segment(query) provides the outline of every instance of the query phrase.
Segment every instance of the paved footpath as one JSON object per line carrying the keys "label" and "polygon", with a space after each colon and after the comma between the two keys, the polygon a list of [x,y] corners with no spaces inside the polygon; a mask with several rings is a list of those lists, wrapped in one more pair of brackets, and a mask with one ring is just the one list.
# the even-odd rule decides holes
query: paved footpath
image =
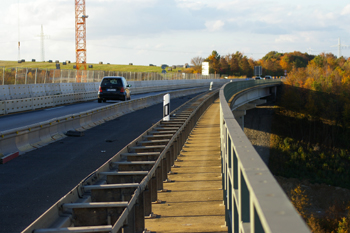
{"label": "paved footpath", "polygon": [[158,216],[152,219],[146,219],[145,223],[148,231],[155,232],[203,232],[207,233],[211,232],[227,232],[227,227],[225,227],[225,221],[223,201],[223,196],[221,176],[220,143],[220,127],[219,129],[220,114],[219,99],[217,99],[207,110],[198,122],[187,141],[175,165],[180,167],[171,168],[174,174],[169,175],[171,182],[164,183],[164,188],[169,192],[162,192],[158,193],[158,198],[163,202],[160,204],[152,204],[152,212]]}

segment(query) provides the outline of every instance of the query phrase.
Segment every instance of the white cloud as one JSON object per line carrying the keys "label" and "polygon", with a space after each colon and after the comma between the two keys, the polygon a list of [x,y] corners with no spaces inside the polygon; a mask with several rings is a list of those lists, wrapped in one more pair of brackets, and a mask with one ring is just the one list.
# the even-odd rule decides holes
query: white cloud
{"label": "white cloud", "polygon": [[349,4],[345,6],[341,12],[341,15],[349,15],[350,13],[350,4]]}
{"label": "white cloud", "polygon": [[218,31],[222,29],[225,24],[224,22],[220,20],[215,20],[217,21],[209,21],[205,23],[205,25],[209,31]]}
{"label": "white cloud", "polygon": [[177,6],[181,8],[185,8],[193,10],[199,10],[205,6],[205,4],[203,2],[199,1],[182,0],[176,0],[177,4]]}
{"label": "white cloud", "polygon": [[[339,36],[345,43],[350,36],[350,32],[348,24],[350,12],[350,5],[347,0],[339,0],[331,2],[312,0],[308,1],[302,0],[285,1],[275,0],[128,0],[88,0],[86,4],[86,13],[90,16],[87,20],[87,52],[88,62],[107,61],[111,63],[158,64],[162,63],[173,64],[182,64],[189,61],[192,57],[200,55],[206,58],[214,49],[223,55],[237,51],[248,52],[257,59],[272,50],[287,51],[302,50],[304,53],[309,46],[315,51],[329,51]],[[75,60],[75,38],[74,0],[20,0],[20,26],[21,56],[28,60],[40,57],[40,28],[43,23],[45,35],[50,35],[50,39],[45,41],[45,50],[47,59]],[[0,60],[17,60],[18,24],[17,20],[18,8],[17,1],[9,0],[1,0],[0,16],[1,14],[0,41],[2,49],[0,56]],[[343,55],[350,54],[350,50],[344,50]]]}
{"label": "white cloud", "polygon": [[290,42],[294,43],[298,38],[297,36],[293,35],[279,35],[281,36],[277,36],[279,37],[275,39],[276,44],[277,43],[286,42]]}

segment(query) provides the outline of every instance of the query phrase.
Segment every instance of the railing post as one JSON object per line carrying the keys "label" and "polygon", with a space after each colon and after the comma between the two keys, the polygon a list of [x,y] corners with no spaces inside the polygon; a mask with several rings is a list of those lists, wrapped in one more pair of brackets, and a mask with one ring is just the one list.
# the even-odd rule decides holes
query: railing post
{"label": "railing post", "polygon": [[162,171],[163,169],[163,165],[159,166],[158,166],[156,170],[156,174],[157,186],[157,190],[163,190],[163,175]]}
{"label": "railing post", "polygon": [[126,225],[123,226],[123,230],[121,229],[117,232],[120,233],[134,233],[135,231],[136,216],[134,215],[136,215],[135,210],[136,209],[135,206],[133,206],[128,215],[127,221]]}
{"label": "railing post", "polygon": [[37,84],[37,74],[38,68],[36,68],[35,77],[35,84]]}
{"label": "railing post", "polygon": [[5,67],[3,67],[3,74],[2,85],[4,85],[5,79]]}
{"label": "railing post", "polygon": [[16,67],[15,74],[15,80],[14,85],[18,84],[17,83],[18,67]]}
{"label": "railing post", "polygon": [[26,68],[25,80],[25,84],[27,84],[27,78],[28,68]]}
{"label": "railing post", "polygon": [[144,216],[150,216],[152,212],[152,183],[149,181],[147,185],[145,190],[143,191],[144,193]]}
{"label": "railing post", "polygon": [[139,196],[136,204],[135,205],[135,232],[143,232],[145,227],[145,223],[144,218],[145,214],[144,213],[144,192],[141,192]]}

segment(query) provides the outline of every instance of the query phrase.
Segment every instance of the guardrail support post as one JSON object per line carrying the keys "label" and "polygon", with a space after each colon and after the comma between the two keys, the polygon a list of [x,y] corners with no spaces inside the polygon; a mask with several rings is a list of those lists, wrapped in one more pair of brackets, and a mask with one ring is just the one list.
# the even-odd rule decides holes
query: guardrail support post
{"label": "guardrail support post", "polygon": [[162,161],[162,181],[166,181],[167,177],[168,169],[168,165],[167,156],[165,156]]}
{"label": "guardrail support post", "polygon": [[157,201],[157,180],[156,176],[153,176],[149,182],[151,183],[151,201],[153,202]]}
{"label": "guardrail support post", "polygon": [[162,170],[164,166],[163,164],[156,169],[157,185],[157,190],[163,190],[163,180],[164,182]]}
{"label": "guardrail support post", "polygon": [[[171,146],[171,147],[168,153],[169,153],[170,161],[170,166],[173,166],[174,164],[175,158],[175,154],[173,148],[173,146]],[[171,171],[171,168],[170,169]]]}
{"label": "guardrail support post", "polygon": [[119,230],[118,233],[134,233],[135,231],[135,205],[130,211],[128,215],[128,219],[127,219],[125,224],[122,229]]}
{"label": "guardrail support post", "polygon": [[148,182],[148,184],[145,190],[144,191],[144,216],[148,216],[151,215],[152,211],[152,183],[150,182]]}
{"label": "guardrail support post", "polygon": [[172,159],[170,151],[169,150],[166,154],[167,162],[167,172],[168,174],[171,170],[172,163]]}
{"label": "guardrail support post", "polygon": [[145,214],[144,213],[144,193],[142,192],[139,196],[139,197],[136,204],[135,205],[135,232],[143,232],[145,227],[145,223],[144,218]]}

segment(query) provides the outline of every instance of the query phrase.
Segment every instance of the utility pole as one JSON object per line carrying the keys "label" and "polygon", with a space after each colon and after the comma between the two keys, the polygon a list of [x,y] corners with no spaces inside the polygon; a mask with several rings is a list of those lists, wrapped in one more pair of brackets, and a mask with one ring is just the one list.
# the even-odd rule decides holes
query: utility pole
{"label": "utility pole", "polygon": [[19,9],[19,0],[18,1],[18,61],[19,61],[21,60],[20,55],[20,24]]}
{"label": "utility pole", "polygon": [[40,37],[41,41],[41,60],[44,61],[45,61],[45,53],[44,40],[47,38],[49,38],[49,36],[44,34],[43,29],[43,25],[41,25],[41,32],[38,36]]}
{"label": "utility pole", "polygon": [[338,39],[338,44],[336,45],[330,46],[333,47],[338,47],[338,58],[342,57],[341,56],[341,50],[342,48],[345,49],[350,47],[346,45],[342,45],[339,37]]}

